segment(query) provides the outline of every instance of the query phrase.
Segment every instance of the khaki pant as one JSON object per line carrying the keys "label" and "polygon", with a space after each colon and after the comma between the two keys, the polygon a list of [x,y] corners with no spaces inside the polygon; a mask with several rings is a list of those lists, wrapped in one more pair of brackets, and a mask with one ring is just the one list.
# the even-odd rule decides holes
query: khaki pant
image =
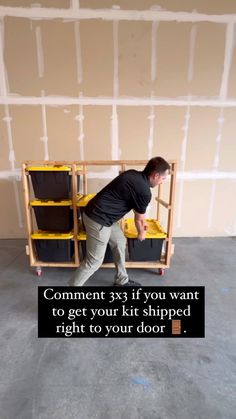
{"label": "khaki pant", "polygon": [[115,284],[125,284],[128,280],[128,275],[125,268],[125,254],[126,240],[118,223],[115,223],[110,227],[103,226],[94,221],[85,214],[83,214],[83,220],[85,225],[87,237],[86,244],[87,251],[85,259],[82,262],[80,266],[75,272],[73,278],[70,280],[69,285],[74,286],[82,286],[97,269],[102,265],[107,245],[109,243],[113,255],[113,259],[116,269]]}

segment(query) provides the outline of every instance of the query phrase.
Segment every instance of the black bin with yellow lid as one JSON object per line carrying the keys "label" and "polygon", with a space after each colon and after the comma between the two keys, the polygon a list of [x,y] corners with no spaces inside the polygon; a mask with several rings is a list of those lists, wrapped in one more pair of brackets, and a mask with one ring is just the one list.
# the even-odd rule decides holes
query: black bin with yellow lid
{"label": "black bin with yellow lid", "polygon": [[163,242],[167,235],[164,231],[159,222],[153,219],[146,219],[147,227],[145,240],[141,242],[137,238],[137,232],[134,221],[133,219],[126,219],[124,224],[125,226],[124,233],[127,239],[128,245],[129,259],[132,261],[160,261],[161,257]]}

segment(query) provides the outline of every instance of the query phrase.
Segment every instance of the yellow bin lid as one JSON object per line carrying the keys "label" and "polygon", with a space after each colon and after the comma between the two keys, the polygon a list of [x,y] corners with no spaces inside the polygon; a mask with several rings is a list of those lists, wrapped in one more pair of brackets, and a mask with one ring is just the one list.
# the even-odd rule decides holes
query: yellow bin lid
{"label": "yellow bin lid", "polygon": [[77,236],[77,239],[81,241],[85,241],[86,239],[86,232],[84,231],[80,231]]}
{"label": "yellow bin lid", "polygon": [[86,240],[86,232],[83,228],[82,222],[80,221],[79,220],[78,226],[78,230],[77,239],[80,240],[84,240],[82,241]]}
{"label": "yellow bin lid", "polygon": [[27,171],[71,171],[71,167],[62,165],[46,165],[44,166],[31,166],[27,167]]}
{"label": "yellow bin lid", "polygon": [[86,194],[88,195],[84,195],[82,198],[81,197],[77,203],[77,206],[80,207],[85,207],[88,203],[96,194]]}
{"label": "yellow bin lid", "polygon": [[46,200],[42,200],[36,199],[38,200],[34,200],[30,201],[30,205],[33,206],[71,206],[72,204],[72,200],[62,200],[56,201]]}
{"label": "yellow bin lid", "polygon": [[36,232],[31,234],[31,238],[34,239],[40,239],[59,240],[68,240],[73,238],[73,232],[71,231],[67,233],[61,233],[46,231],[39,230]]}
{"label": "yellow bin lid", "polygon": [[[159,239],[160,238],[166,238],[167,235],[161,226],[159,222],[153,219],[146,219],[147,228],[146,233],[146,238],[148,239],[155,238]],[[124,233],[127,238],[137,238],[137,230],[134,221],[134,219],[125,219],[125,224]]]}

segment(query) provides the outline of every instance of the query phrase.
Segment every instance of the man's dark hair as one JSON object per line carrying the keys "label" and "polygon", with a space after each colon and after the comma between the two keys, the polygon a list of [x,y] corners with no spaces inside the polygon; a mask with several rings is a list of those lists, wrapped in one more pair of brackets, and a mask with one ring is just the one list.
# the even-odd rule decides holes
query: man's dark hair
{"label": "man's dark hair", "polygon": [[153,158],[149,160],[143,171],[146,176],[149,177],[152,173],[156,172],[157,173],[163,173],[167,170],[170,170],[170,166],[168,162],[161,157],[153,157]]}

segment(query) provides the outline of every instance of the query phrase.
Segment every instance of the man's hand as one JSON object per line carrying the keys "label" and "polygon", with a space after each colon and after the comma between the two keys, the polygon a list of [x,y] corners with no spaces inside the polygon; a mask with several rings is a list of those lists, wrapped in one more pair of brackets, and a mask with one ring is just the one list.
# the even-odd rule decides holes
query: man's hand
{"label": "man's hand", "polygon": [[145,231],[144,231],[140,233],[139,233],[137,237],[138,240],[141,241],[145,240],[146,236],[145,238]]}

